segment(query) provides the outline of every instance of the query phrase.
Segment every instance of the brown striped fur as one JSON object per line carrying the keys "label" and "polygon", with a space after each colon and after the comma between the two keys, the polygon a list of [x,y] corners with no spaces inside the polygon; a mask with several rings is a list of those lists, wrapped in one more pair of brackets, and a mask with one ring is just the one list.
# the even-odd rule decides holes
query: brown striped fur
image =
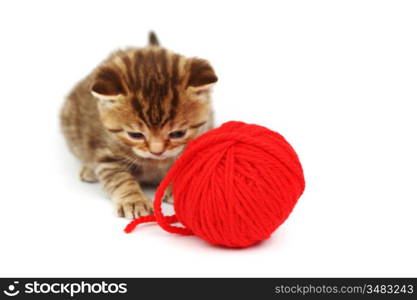
{"label": "brown striped fur", "polygon": [[[212,127],[212,110],[210,100],[210,87],[218,80],[208,61],[197,58],[187,58],[159,46],[159,42],[155,34],[151,33],[149,37],[149,46],[144,48],[130,48],[114,52],[89,75],[75,86],[67,98],[61,113],[61,123],[63,132],[70,149],[83,162],[80,174],[82,180],[89,182],[101,181],[106,191],[115,202],[118,215],[130,218],[151,213],[152,205],[142,192],[139,183],[157,184],[162,178],[188,142]],[[169,133],[186,130],[184,137],[174,138]],[[127,132],[142,133],[144,138],[132,138]]]}

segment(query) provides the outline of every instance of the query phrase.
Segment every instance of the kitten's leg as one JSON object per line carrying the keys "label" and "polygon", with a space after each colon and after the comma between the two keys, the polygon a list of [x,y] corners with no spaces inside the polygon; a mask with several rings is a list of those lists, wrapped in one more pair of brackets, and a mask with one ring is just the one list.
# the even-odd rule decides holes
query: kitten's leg
{"label": "kitten's leg", "polygon": [[95,173],[94,168],[90,167],[91,166],[83,165],[80,172],[80,179],[85,182],[92,183],[98,182],[98,179]]}
{"label": "kitten's leg", "polygon": [[174,203],[174,199],[172,194],[172,190],[171,186],[168,186],[165,191],[164,195],[162,199],[162,201],[167,203],[172,204]]}
{"label": "kitten's leg", "polygon": [[138,183],[132,174],[126,170],[126,167],[115,162],[98,163],[95,171],[105,190],[115,203],[116,205],[116,210],[119,217],[131,218],[135,218],[152,214],[152,202],[145,196]]}

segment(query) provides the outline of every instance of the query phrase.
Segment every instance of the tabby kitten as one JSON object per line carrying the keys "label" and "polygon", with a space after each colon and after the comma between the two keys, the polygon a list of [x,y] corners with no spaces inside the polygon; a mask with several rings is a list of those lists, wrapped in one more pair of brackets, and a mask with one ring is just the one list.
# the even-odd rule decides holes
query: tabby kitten
{"label": "tabby kitten", "polygon": [[211,87],[217,80],[214,70],[206,60],[195,58],[187,58],[160,47],[158,40],[154,33],[150,33],[148,46],[144,48],[130,48],[114,52],[89,75],[75,86],[67,98],[61,112],[61,124],[63,132],[70,149],[82,162],[80,176],[82,181],[91,182],[100,181],[115,204],[118,216],[132,218],[152,214],[152,203],[143,193],[140,184],[158,184],[188,142],[212,127],[212,109],[210,101]]}

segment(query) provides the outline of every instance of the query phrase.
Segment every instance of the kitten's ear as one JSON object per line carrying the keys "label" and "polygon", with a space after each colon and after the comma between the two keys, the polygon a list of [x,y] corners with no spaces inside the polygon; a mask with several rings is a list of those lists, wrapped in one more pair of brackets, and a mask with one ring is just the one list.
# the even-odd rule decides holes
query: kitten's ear
{"label": "kitten's ear", "polygon": [[158,39],[156,35],[152,30],[149,34],[149,46],[160,46],[159,40]]}
{"label": "kitten's ear", "polygon": [[93,83],[91,87],[91,92],[93,96],[101,100],[116,100],[126,95],[126,92],[119,74],[111,68],[107,67],[103,67],[98,70],[94,76]]}
{"label": "kitten's ear", "polygon": [[205,60],[197,58],[192,58],[190,65],[190,73],[187,85],[189,91],[197,95],[197,97],[204,99],[209,95],[212,86],[216,83],[218,79],[213,69],[209,63]]}
{"label": "kitten's ear", "polygon": [[187,86],[198,87],[200,86],[213,85],[218,79],[213,69],[210,64],[206,60],[197,58],[192,58],[190,65],[190,73]]}

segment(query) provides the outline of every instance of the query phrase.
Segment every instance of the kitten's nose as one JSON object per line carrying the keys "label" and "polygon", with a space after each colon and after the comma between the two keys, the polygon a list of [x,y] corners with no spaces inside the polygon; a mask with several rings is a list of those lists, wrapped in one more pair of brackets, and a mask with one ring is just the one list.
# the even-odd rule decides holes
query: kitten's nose
{"label": "kitten's nose", "polygon": [[154,155],[159,156],[163,154],[165,150],[164,143],[159,141],[150,141],[149,146],[149,152],[153,154]]}

